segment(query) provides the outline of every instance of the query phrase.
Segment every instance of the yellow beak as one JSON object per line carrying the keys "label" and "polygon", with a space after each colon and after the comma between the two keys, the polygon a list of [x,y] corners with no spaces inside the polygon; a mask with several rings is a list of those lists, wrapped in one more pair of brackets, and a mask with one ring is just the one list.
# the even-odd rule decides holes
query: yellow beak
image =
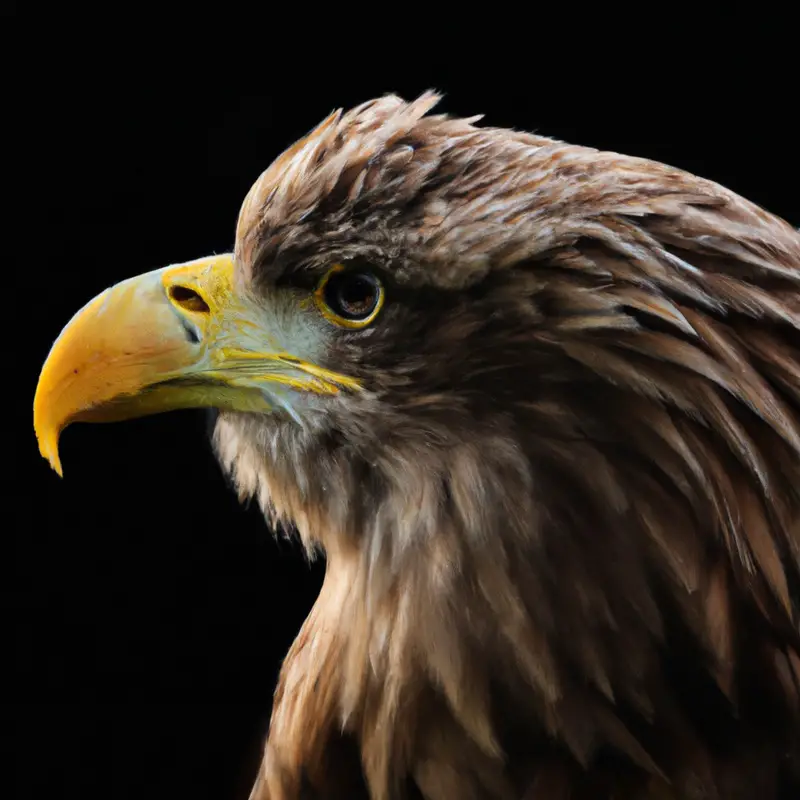
{"label": "yellow beak", "polygon": [[[42,368],[34,400],[34,426],[41,452],[58,474],[63,475],[58,450],[59,435],[72,421],[109,422],[183,408],[213,407],[241,411],[267,411],[281,406],[292,414],[290,401],[299,391],[335,395],[341,388],[358,389],[357,382],[314,365],[321,339],[303,318],[302,304],[292,294],[273,298],[269,308],[245,292],[234,292],[234,263],[230,253],[150,272],[122,282],[98,295],[76,314],[56,340]],[[304,352],[292,352],[294,343]]]}

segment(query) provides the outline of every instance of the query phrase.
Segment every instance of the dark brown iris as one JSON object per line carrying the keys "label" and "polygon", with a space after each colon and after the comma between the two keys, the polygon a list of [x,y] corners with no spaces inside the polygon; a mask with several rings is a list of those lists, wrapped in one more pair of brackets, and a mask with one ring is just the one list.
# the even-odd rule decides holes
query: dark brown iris
{"label": "dark brown iris", "polygon": [[368,272],[347,272],[343,271],[330,276],[324,287],[324,300],[331,311],[347,320],[360,321],[367,319],[375,310],[380,300],[381,292],[381,285],[377,278]]}

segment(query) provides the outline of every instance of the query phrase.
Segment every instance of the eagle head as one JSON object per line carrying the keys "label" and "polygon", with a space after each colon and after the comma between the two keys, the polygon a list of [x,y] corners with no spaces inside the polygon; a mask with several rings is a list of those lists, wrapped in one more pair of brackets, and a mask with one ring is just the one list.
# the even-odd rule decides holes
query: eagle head
{"label": "eagle head", "polygon": [[271,522],[295,528],[309,552],[323,550],[329,561],[323,591],[284,665],[258,790],[265,797],[294,797],[306,783],[328,798],[344,760],[331,757],[333,742],[348,742],[372,797],[518,797],[559,771],[577,788],[623,781],[632,794],[670,786],[687,797],[735,797],[751,773],[778,782],[798,724],[798,593],[800,586],[800,232],[721,186],[662,164],[428,113],[439,98],[429,92],[410,104],[391,95],[330,116],[277,159],[256,181],[241,206],[233,252],[170,266],[121,282],[93,300],[63,329],[43,367],[33,408],[41,452],[59,473],[58,434],[72,421],[109,421],[191,406],[217,409],[213,445],[242,497],[256,497]]}

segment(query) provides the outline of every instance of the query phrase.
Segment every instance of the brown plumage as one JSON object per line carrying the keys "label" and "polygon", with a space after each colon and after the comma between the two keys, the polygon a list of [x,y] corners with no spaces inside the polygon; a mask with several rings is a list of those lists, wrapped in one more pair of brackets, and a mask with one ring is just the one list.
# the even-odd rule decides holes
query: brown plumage
{"label": "brown plumage", "polygon": [[771,798],[800,796],[800,616],[800,232],[719,185],[661,164],[440,116],[423,116],[438,99],[429,93],[411,104],[389,96],[331,116],[277,160],[254,185],[241,211],[235,250],[245,275],[263,289],[333,262],[358,257],[389,272],[397,286],[380,323],[366,335],[343,336],[330,361],[364,380],[370,394],[343,405],[319,432],[223,412],[215,432],[219,455],[244,496],[255,494],[274,521],[294,524],[309,549],[320,546],[328,556],[325,586],[283,666],[263,765],[252,798],[544,798]]}
{"label": "brown plumage", "polygon": [[298,415],[221,410],[214,431],[215,448],[243,498],[255,495],[273,524],[295,529],[309,551],[324,550],[328,566],[321,594],[284,662],[253,800],[420,800],[770,800],[800,796],[800,231],[715,183],[658,163],[428,114],[439,98],[429,93],[411,103],[389,96],[330,117],[273,163],[252,188],[240,213],[234,253],[239,291],[262,300],[312,289],[333,263],[358,264],[383,276],[387,302],[373,325],[327,332],[318,365],[361,382],[363,389],[318,399]]}

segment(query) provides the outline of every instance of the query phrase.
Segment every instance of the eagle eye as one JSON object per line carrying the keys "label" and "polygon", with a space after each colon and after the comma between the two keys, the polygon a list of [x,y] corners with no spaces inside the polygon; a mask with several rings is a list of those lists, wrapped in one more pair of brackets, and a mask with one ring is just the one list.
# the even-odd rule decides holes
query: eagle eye
{"label": "eagle eye", "polygon": [[315,301],[321,313],[330,321],[339,326],[354,329],[366,327],[377,317],[383,304],[385,294],[383,285],[379,278],[371,272],[361,269],[349,269],[338,263],[322,279],[315,293]]}

